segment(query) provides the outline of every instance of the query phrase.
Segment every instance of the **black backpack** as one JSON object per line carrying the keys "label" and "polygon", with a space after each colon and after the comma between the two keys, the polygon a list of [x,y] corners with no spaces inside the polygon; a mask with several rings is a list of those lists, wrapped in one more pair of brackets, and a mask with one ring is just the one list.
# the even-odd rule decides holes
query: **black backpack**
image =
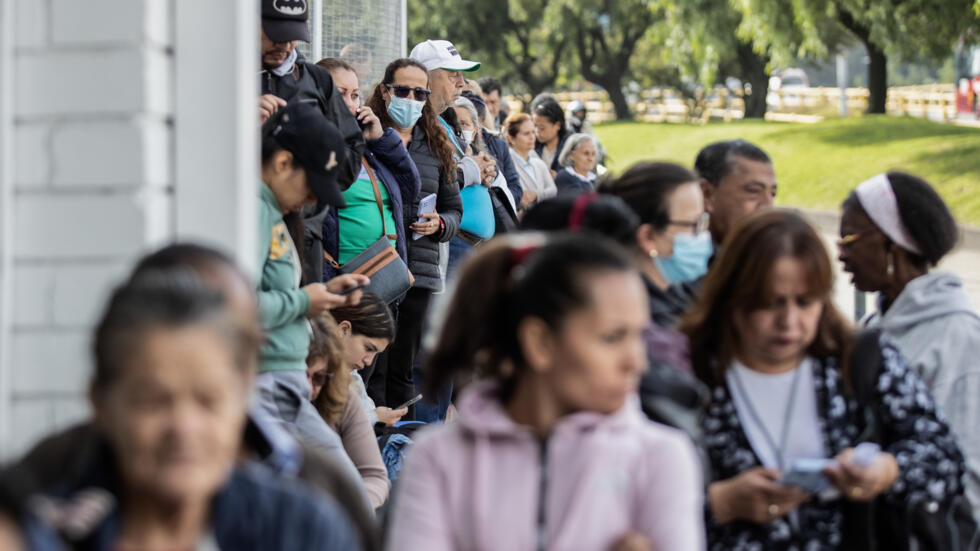
{"label": "black backpack", "polygon": [[[964,495],[960,494],[948,505],[931,510],[926,506],[900,508],[887,503],[881,497],[870,503],[844,502],[844,549],[868,551],[906,551],[912,549],[923,551],[977,551],[980,547],[980,533],[970,505]],[[869,329],[858,334],[851,356],[850,380],[855,397],[865,416],[865,429],[859,440],[878,443],[884,449],[889,443],[889,437],[880,418],[875,397],[875,386],[883,364],[881,345],[881,330]],[[919,545],[912,548],[913,541]]]}

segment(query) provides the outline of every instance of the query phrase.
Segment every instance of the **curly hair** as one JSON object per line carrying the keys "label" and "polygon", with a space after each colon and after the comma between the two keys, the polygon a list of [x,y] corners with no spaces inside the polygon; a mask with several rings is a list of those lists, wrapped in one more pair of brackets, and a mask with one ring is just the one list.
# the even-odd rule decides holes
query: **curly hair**
{"label": "curly hair", "polygon": [[306,360],[308,367],[320,359],[326,360],[327,368],[327,382],[319,394],[314,398],[313,403],[320,415],[329,426],[336,429],[340,421],[350,395],[350,389],[353,378],[345,357],[345,346],[337,324],[329,312],[311,319],[312,331],[309,350]]}
{"label": "curly hair", "polygon": [[[443,174],[447,181],[454,181],[457,166],[454,155],[455,148],[450,141],[445,129],[437,118],[438,114],[432,110],[431,103],[427,101],[423,109],[422,114],[416,125],[421,127],[433,156],[441,161]],[[400,58],[392,62],[387,66],[381,83],[377,84],[366,104],[378,116],[383,127],[399,129],[388,113],[384,98],[385,86],[393,83],[395,74],[400,69],[408,67],[415,67],[420,69],[428,75],[428,72],[423,64],[410,58]]]}

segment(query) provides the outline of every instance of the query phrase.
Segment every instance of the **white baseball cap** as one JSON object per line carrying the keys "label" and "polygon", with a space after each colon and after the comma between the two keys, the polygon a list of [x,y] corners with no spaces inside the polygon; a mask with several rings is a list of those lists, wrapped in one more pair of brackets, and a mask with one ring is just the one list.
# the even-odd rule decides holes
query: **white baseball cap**
{"label": "white baseball cap", "polygon": [[428,71],[439,69],[468,72],[477,70],[480,66],[479,62],[463,60],[452,43],[445,40],[428,40],[418,44],[413,48],[409,57],[423,64]]}

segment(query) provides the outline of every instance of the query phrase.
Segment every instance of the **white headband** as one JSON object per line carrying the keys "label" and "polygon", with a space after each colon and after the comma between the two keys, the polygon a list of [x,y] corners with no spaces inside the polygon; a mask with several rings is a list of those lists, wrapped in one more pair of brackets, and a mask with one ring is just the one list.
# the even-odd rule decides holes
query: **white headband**
{"label": "white headband", "polygon": [[855,190],[858,200],[871,219],[887,237],[903,248],[918,255],[922,254],[920,249],[902,222],[894,193],[886,174],[879,174],[859,184]]}

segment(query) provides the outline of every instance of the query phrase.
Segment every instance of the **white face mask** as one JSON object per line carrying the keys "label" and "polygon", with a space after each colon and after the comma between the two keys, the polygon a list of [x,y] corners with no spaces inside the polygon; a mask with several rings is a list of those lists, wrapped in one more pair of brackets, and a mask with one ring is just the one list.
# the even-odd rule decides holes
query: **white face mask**
{"label": "white face mask", "polygon": [[473,143],[474,131],[470,130],[463,130],[462,132],[464,139],[468,142],[466,143],[471,144]]}

